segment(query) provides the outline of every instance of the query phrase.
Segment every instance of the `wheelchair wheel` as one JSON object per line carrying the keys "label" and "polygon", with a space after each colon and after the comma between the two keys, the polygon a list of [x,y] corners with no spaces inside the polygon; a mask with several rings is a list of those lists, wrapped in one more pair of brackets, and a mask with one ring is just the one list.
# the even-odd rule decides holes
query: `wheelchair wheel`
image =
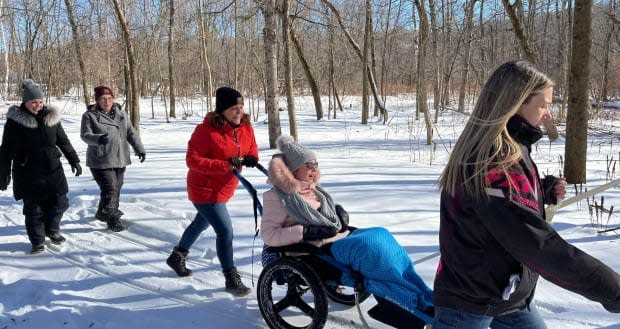
{"label": "wheelchair wheel", "polygon": [[[325,288],[327,295],[332,301],[345,305],[350,306],[354,306],[356,302],[355,299],[355,290],[352,288],[340,285],[333,283],[326,283]],[[363,288],[362,290],[358,292],[358,301],[360,304],[366,300],[371,294]]]}
{"label": "wheelchair wheel", "polygon": [[310,268],[298,260],[288,257],[283,257],[264,268],[259,277],[257,288],[257,296],[260,312],[271,329],[319,329],[323,328],[327,319],[328,305],[324,287],[316,273]]}

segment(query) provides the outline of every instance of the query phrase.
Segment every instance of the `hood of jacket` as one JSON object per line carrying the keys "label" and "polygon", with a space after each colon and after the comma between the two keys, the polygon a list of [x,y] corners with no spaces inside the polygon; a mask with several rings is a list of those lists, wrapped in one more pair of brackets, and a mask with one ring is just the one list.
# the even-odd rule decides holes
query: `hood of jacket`
{"label": "hood of jacket", "polygon": [[[279,188],[279,189],[288,194],[301,193],[308,188],[308,183],[298,180],[286,165],[282,157],[275,155],[270,162],[268,171],[269,175],[267,183]],[[320,172],[317,167],[317,171],[313,182],[309,183],[313,189],[319,181],[320,177]]]}
{"label": "hood of jacket", "polygon": [[[36,128],[38,125],[35,115],[32,114],[23,106],[12,105],[8,110],[7,115],[7,119],[10,119],[25,127],[30,128]],[[43,121],[46,126],[50,127],[56,125],[60,120],[60,114],[59,110],[55,107],[50,105],[45,105],[43,109],[41,109],[38,115],[43,117]]]}

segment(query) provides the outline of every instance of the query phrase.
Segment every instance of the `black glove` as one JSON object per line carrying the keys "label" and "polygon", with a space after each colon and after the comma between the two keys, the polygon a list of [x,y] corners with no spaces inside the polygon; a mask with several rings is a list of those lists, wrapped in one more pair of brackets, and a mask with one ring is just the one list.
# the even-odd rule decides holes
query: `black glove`
{"label": "black glove", "polygon": [[104,134],[103,135],[99,137],[98,143],[102,145],[104,145],[108,144],[109,141],[108,134],[106,133]]}
{"label": "black glove", "polygon": [[9,174],[4,177],[0,178],[0,191],[5,191],[10,183],[11,177],[11,175]]}
{"label": "black glove", "polygon": [[349,215],[347,211],[340,205],[336,203],[335,208],[336,212],[339,219],[342,227],[340,232],[341,232],[345,231],[348,227],[349,221]]}
{"label": "black glove", "polygon": [[72,163],[71,166],[72,173],[74,173],[76,177],[81,175],[82,173],[82,169],[79,163]]}
{"label": "black glove", "polygon": [[250,155],[249,155],[244,158],[243,163],[246,167],[253,168],[258,164],[258,158],[254,156]]}
{"label": "black glove", "polygon": [[549,200],[549,204],[557,205],[558,201],[557,198],[553,192],[553,189],[557,180],[556,176],[548,175],[546,176],[545,176],[542,182],[542,186],[545,198]]}
{"label": "black glove", "polygon": [[141,163],[145,161],[146,154],[143,152],[139,153],[137,153],[137,155]]}
{"label": "black glove", "polygon": [[230,159],[229,157],[229,162],[234,168],[238,168],[242,166],[243,164],[244,158],[242,157],[231,157]]}
{"label": "black glove", "polygon": [[335,227],[323,226],[314,225],[304,226],[303,235],[303,240],[318,240],[330,238],[336,235],[337,231]]}

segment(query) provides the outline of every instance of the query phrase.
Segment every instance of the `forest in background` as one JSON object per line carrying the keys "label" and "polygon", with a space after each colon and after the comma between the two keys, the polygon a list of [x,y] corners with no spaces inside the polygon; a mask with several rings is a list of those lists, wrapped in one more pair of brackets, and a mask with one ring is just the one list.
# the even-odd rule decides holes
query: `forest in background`
{"label": "forest in background", "polygon": [[[380,96],[419,90],[418,76],[422,71],[426,78],[425,88],[433,93],[434,104],[444,107],[456,104],[462,87],[467,100],[476,92],[494,67],[507,59],[528,58],[521,43],[525,40],[541,69],[556,81],[556,93],[561,96],[566,88],[573,18],[573,2],[565,0],[541,0],[509,2],[505,0],[415,0],[337,1],[315,0],[273,1],[278,19],[275,42],[277,88],[282,96],[285,92],[285,48],[282,10],[285,2],[288,6],[291,46],[293,92],[297,95],[310,94],[312,79],[321,94],[361,94],[363,86],[363,61],[351,45],[354,41],[361,48],[369,44],[369,61]],[[175,94],[182,97],[209,96],[218,85],[234,86],[249,95],[262,97],[265,93],[264,8],[269,1],[197,0],[1,0],[0,81],[4,87],[0,94],[6,99],[16,98],[18,82],[27,76],[42,84],[50,95],[58,97],[81,87],[83,78],[88,88],[98,84],[107,84],[124,93],[128,88],[128,57],[125,37],[116,6],[124,15],[133,49],[138,93],[142,96],[169,95],[172,80]],[[620,97],[620,33],[618,0],[594,2],[592,18],[591,79],[591,97],[597,101]],[[523,30],[517,36],[508,7]],[[419,52],[426,52],[422,69],[418,70]],[[82,73],[75,46],[79,46],[84,67]],[[429,26],[427,33],[421,33],[421,25]],[[365,31],[366,19],[370,20],[370,31]]]}
{"label": "forest in background", "polygon": [[[294,96],[312,95],[317,119],[329,118],[343,110],[342,95],[361,96],[361,124],[367,124],[371,115],[386,124],[390,114],[385,102],[388,95],[407,93],[415,97],[415,120],[423,118],[426,128],[426,145],[434,145],[434,126],[441,111],[466,112],[492,69],[509,59],[525,59],[534,63],[554,80],[554,122],[565,124],[566,158],[564,173],[569,183],[585,183],[588,121],[597,104],[620,97],[620,26],[618,1],[568,0],[255,0],[0,0],[1,17],[0,24],[0,94],[7,100],[19,99],[19,81],[29,77],[41,84],[47,97],[79,96],[86,105],[92,103],[92,87],[101,84],[110,85],[122,97],[133,126],[140,132],[140,97],[161,98],[167,105],[166,118],[177,118],[177,100],[199,97],[210,111],[213,105],[212,96],[217,87],[227,85],[241,90],[253,110],[255,98],[268,115],[270,149],[275,147],[275,140],[282,134],[279,113],[281,108],[288,111],[289,135],[298,138]],[[558,137],[556,127],[550,122],[544,126],[551,140]],[[286,106],[281,106],[280,99],[286,99]]]}

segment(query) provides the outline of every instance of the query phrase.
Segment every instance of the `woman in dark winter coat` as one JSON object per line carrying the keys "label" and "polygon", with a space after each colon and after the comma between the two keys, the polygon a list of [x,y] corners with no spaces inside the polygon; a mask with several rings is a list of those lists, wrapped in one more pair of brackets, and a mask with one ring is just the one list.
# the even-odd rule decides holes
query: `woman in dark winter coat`
{"label": "woman in dark winter coat", "polygon": [[187,186],[189,198],[197,210],[197,214],[191,224],[187,227],[178,243],[167,260],[167,264],[181,277],[188,276],[192,273],[184,264],[190,248],[204,230],[212,226],[216,234],[216,252],[225,277],[225,290],[236,296],[243,296],[250,293],[250,289],[244,285],[234,264],[232,243],[233,239],[233,228],[226,204],[233,195],[238,184],[238,180],[232,170],[241,170],[242,166],[255,167],[258,161],[258,152],[253,129],[248,114],[244,113],[242,95],[235,89],[223,87],[216,90],[216,111],[208,113],[203,122],[196,127],[188,143],[186,162],[189,169],[187,176]]}
{"label": "woman in dark winter coat", "polygon": [[82,172],[77,155],[61,124],[59,111],[55,107],[44,104],[42,91],[30,80],[24,80],[21,85],[23,92],[22,104],[18,106],[11,106],[8,111],[0,151],[0,190],[6,190],[10,182],[12,169],[13,183],[13,193],[16,200],[23,200],[23,210],[26,228],[32,246],[31,253],[41,253],[44,249],[45,236],[49,237],[52,243],[59,244],[66,240],[60,233],[60,221],[68,205],[68,185],[60,159],[62,152],[69,162],[72,170],[78,177]]}
{"label": "woman in dark winter coat", "polygon": [[[348,215],[341,206],[335,204],[329,193],[324,190],[319,183],[320,173],[316,156],[311,150],[297,143],[289,136],[282,136],[275,142],[282,154],[278,154],[270,161],[268,182],[274,187],[263,195],[263,213],[261,223],[261,236],[266,245],[274,247],[284,246],[303,242],[323,249],[334,257],[337,262],[361,274],[364,286],[380,303],[368,313],[374,318],[399,328],[414,328],[423,327],[424,323],[413,315],[417,311],[428,311],[432,306],[431,291],[417,274],[406,251],[386,229],[381,227],[365,228],[350,230],[348,226]],[[264,255],[267,260],[270,255]]]}
{"label": "woman in dark winter coat", "polygon": [[100,199],[95,217],[100,220],[106,222],[110,230],[117,232],[124,230],[127,226],[121,221],[122,212],[119,208],[120,192],[123,185],[126,166],[131,164],[129,147],[130,145],[142,163],[145,159],[145,150],[140,138],[118,103],[114,103],[114,93],[108,86],[99,86],[94,89],[95,93],[96,104],[90,105],[82,116],[80,136],[87,145],[86,165],[90,168],[92,175],[100,189]]}
{"label": "woman in dark winter coat", "polygon": [[525,61],[510,61],[499,66],[489,78],[440,178],[441,195],[440,244],[441,256],[434,283],[434,303],[436,307],[435,329],[460,328],[523,328],[542,329],[546,327],[532,300],[539,274],[550,282],[602,304],[609,312],[620,312],[620,276],[601,262],[564,241],[545,219],[544,205],[565,197],[566,181],[550,176],[541,180],[536,166],[530,157],[531,145],[543,136],[539,126],[546,120],[552,120],[548,109],[552,101],[553,84],[551,80]]}

